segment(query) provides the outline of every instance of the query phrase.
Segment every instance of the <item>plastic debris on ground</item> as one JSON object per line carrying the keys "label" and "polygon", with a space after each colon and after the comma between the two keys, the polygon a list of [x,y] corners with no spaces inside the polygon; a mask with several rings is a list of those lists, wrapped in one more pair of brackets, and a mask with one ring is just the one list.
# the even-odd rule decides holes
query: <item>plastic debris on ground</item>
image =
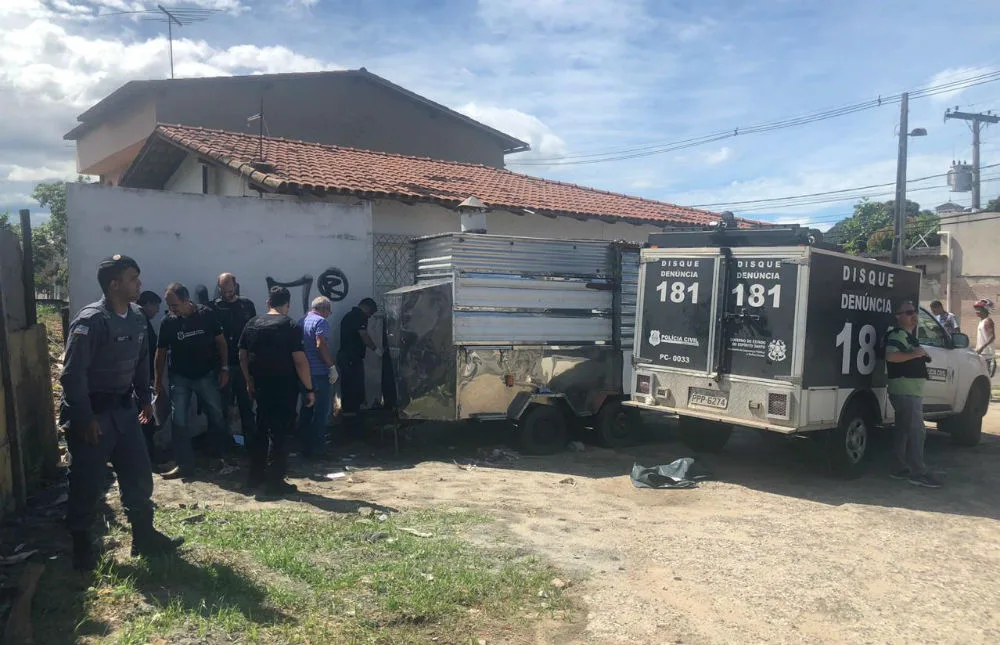
{"label": "plastic debris on ground", "polygon": [[693,488],[697,486],[697,482],[706,479],[709,473],[697,463],[694,458],[686,457],[676,460],[666,465],[661,465],[647,468],[637,463],[633,465],[631,476],[632,484],[637,488],[672,489]]}

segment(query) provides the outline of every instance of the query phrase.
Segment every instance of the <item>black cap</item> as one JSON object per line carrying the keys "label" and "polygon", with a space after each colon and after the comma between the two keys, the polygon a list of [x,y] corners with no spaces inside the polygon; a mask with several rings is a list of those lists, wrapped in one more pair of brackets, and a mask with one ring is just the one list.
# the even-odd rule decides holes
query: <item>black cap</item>
{"label": "black cap", "polygon": [[113,269],[124,269],[133,268],[140,272],[139,264],[131,257],[119,254],[116,254],[101,261],[98,266],[98,270]]}

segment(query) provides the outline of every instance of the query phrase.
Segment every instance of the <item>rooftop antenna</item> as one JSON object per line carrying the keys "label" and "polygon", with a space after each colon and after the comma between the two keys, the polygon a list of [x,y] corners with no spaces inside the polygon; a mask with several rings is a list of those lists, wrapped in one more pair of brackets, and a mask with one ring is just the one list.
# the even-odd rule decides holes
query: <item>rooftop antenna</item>
{"label": "rooftop antenna", "polygon": [[174,66],[172,40],[172,27],[175,22],[180,28],[183,24],[180,19],[161,5],[159,3],[156,8],[166,16],[168,27],[168,43],[170,65],[171,79],[174,79]]}
{"label": "rooftop antenna", "polygon": [[257,170],[265,173],[274,172],[275,166],[267,161],[264,154],[264,131],[265,127],[264,104],[263,92],[260,98],[260,109],[258,113],[247,118],[247,123],[248,127],[253,121],[258,121],[259,127],[259,142],[258,155],[256,159],[251,160],[250,165]]}
{"label": "rooftop antenna", "polygon": [[208,20],[212,16],[222,12],[217,9],[170,7],[165,7],[158,3],[155,9],[150,9],[112,12],[98,14],[98,17],[121,15],[133,15],[147,21],[166,22],[168,26],[168,48],[170,67],[170,78],[174,80],[174,66],[172,29],[174,25],[181,27]]}

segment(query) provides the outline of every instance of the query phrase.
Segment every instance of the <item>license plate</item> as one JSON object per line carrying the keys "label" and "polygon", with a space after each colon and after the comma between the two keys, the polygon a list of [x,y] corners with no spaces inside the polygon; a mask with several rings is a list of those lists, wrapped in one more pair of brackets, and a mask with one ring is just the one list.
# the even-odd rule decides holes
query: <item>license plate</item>
{"label": "license plate", "polygon": [[713,391],[691,391],[689,394],[689,405],[713,408],[718,409],[726,409],[728,406],[728,397],[726,394]]}

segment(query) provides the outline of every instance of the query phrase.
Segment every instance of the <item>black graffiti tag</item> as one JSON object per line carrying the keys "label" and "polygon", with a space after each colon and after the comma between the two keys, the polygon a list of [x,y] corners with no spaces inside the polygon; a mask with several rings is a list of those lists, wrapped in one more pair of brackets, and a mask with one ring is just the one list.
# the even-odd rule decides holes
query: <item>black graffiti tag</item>
{"label": "black graffiti tag", "polygon": [[345,299],[349,292],[349,283],[346,274],[338,268],[334,267],[330,267],[319,276],[318,283],[318,288],[321,294],[325,296],[334,302],[340,301]]}
{"label": "black graffiti tag", "polygon": [[273,287],[277,286],[288,288],[303,287],[302,298],[303,310],[303,314],[309,313],[310,307],[310,296],[311,290],[314,280],[313,276],[309,274],[305,274],[300,278],[296,280],[288,282],[280,282],[269,276],[265,278],[268,291]]}

